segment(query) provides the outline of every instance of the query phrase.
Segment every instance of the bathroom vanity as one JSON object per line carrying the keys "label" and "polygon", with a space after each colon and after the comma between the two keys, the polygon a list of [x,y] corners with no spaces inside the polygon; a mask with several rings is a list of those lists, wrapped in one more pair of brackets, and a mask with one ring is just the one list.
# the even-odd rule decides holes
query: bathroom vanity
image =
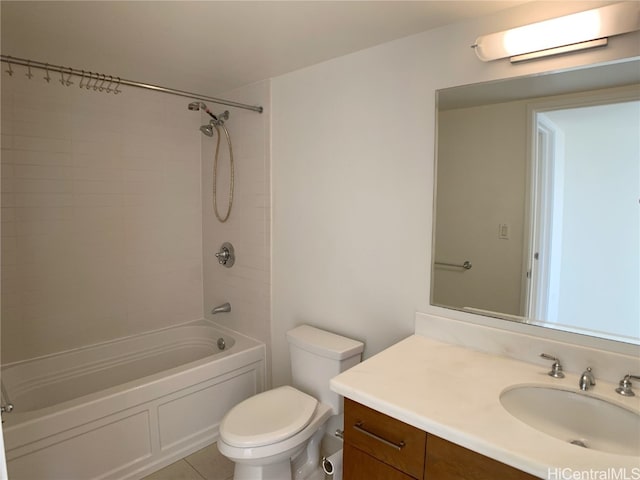
{"label": "bathroom vanity", "polygon": [[351,400],[345,398],[344,467],[344,477],[348,480],[409,480],[413,479],[482,480],[532,480],[536,477],[460,446],[374,410]]}
{"label": "bathroom vanity", "polygon": [[[580,373],[567,369],[565,378],[554,378],[548,375],[550,364],[539,358],[540,345],[534,337],[523,338],[500,346],[504,353],[493,353],[417,334],[407,338],[332,379],[331,388],[345,397],[344,480],[399,479],[497,479],[562,478],[568,474],[585,471],[604,472],[614,470],[640,476],[640,447],[633,442],[594,438],[561,439],[532,426],[509,412],[503,404],[507,392],[520,389],[526,395],[530,388],[543,392],[560,392],[580,402],[586,398],[618,409],[633,419],[630,435],[640,441],[640,396],[624,397],[616,393],[617,383],[597,375],[607,370],[592,350],[573,351],[569,345],[556,344],[554,354],[563,357],[586,355],[578,360],[581,365],[587,359],[594,359],[595,386],[586,392],[580,392],[578,385]],[[614,367],[623,377],[627,369],[638,365],[639,359],[631,357]],[[583,417],[584,425],[598,424],[599,407]],[[496,344],[501,343],[495,330],[489,338]],[[512,358],[513,349],[528,360]],[[604,424],[618,421],[605,414]],[[583,441],[587,447],[580,446],[571,440]],[[640,382],[636,382],[636,393],[640,393]]]}

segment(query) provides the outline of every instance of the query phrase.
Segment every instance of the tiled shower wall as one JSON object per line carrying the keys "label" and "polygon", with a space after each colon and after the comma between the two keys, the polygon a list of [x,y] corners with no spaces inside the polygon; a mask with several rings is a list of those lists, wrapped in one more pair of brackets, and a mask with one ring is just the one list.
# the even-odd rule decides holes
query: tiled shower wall
{"label": "tiled shower wall", "polygon": [[[202,158],[204,297],[205,317],[264,342],[267,348],[267,384],[270,384],[271,344],[271,317],[270,313],[271,297],[271,241],[270,138],[270,81],[264,81],[221,95],[225,98],[246,104],[263,106],[265,113],[259,114],[252,111],[229,108],[230,118],[226,123],[232,140],[235,169],[235,182],[233,206],[228,220],[221,224],[214,216],[212,204],[212,184],[213,166],[216,138],[202,136]],[[227,144],[222,140],[220,146],[217,189],[218,209],[222,216],[226,213],[228,202],[229,174],[229,159]],[[236,252],[236,263],[230,269],[219,265],[215,256],[223,242],[231,242]],[[211,315],[212,308],[229,301],[233,310],[229,313]],[[223,106],[208,105],[216,113],[226,110]],[[202,122],[208,122],[206,115],[202,115]]]}
{"label": "tiled shower wall", "polygon": [[203,317],[202,254],[201,135],[198,130],[200,119],[186,108],[188,99],[123,87],[120,95],[78,88],[78,77],[70,87],[61,86],[56,77],[49,84],[42,80],[40,71],[29,81],[18,66],[13,77],[2,75],[2,363],[25,359]]}

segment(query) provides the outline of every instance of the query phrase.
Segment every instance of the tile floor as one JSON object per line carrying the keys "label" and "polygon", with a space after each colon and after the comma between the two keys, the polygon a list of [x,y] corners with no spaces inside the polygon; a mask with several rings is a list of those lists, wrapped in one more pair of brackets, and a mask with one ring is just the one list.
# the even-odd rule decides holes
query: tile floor
{"label": "tile floor", "polygon": [[[142,479],[143,480],[233,480],[234,464],[218,451],[216,443],[214,443]],[[311,479],[318,480],[331,480],[330,476],[325,474],[320,470],[312,475]]]}
{"label": "tile floor", "polygon": [[215,443],[214,443],[148,476],[143,478],[143,480],[231,480],[233,477],[234,464],[221,454],[219,452]]}

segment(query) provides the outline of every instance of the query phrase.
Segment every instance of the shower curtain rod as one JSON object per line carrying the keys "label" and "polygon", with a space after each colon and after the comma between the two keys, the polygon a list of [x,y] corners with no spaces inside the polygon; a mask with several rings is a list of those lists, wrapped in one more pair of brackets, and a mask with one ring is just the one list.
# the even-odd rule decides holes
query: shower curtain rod
{"label": "shower curtain rod", "polygon": [[[120,94],[119,86],[123,85],[146,89],[208,102],[263,113],[263,107],[244,104],[227,100],[175,89],[123,79],[109,75],[56,65],[5,55],[0,55],[0,60],[10,66],[6,72],[13,76],[12,65],[19,65],[27,67],[28,71],[25,75],[30,79],[33,75],[30,68],[34,68],[47,71],[46,82],[50,81],[49,72],[60,73],[61,77],[59,81],[64,85],[69,86],[74,82],[69,81],[72,76],[80,77],[79,86],[109,93]],[[87,84],[82,85],[83,79],[87,79]],[[89,85],[91,81],[95,83],[91,86]]]}

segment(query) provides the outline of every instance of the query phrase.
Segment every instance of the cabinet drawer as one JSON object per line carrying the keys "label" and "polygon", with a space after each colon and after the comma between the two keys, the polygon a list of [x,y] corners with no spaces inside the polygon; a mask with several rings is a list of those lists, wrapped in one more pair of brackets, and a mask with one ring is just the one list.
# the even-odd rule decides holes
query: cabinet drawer
{"label": "cabinet drawer", "polygon": [[425,474],[424,478],[429,480],[533,480],[538,478],[524,472],[433,435],[429,434],[427,440],[427,449]]}
{"label": "cabinet drawer", "polygon": [[374,458],[349,444],[345,443],[343,448],[344,462],[344,467],[343,476],[344,480],[414,480],[412,477]]}
{"label": "cabinet drawer", "polygon": [[422,479],[424,471],[426,433],[419,429],[345,398],[344,442],[353,446],[389,465],[415,478]]}

